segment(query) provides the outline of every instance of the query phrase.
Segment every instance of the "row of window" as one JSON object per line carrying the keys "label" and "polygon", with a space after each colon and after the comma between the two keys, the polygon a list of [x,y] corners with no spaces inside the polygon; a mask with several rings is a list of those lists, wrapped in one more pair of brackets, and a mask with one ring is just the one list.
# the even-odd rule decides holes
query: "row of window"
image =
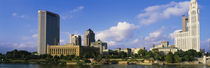
{"label": "row of window", "polygon": [[52,54],[76,54],[76,49],[71,48],[73,49],[68,49],[64,48],[62,49],[49,49],[49,53]]}

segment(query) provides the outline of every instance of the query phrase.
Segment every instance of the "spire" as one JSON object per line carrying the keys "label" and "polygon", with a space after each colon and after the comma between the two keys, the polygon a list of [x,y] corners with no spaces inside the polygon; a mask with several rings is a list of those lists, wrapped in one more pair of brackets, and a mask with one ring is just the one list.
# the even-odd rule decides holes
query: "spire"
{"label": "spire", "polygon": [[191,2],[197,2],[197,0],[191,0]]}

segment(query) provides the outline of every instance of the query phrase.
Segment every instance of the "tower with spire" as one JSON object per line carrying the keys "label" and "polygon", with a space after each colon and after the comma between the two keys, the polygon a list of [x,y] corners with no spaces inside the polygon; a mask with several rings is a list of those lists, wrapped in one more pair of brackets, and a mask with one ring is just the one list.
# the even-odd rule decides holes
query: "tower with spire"
{"label": "tower with spire", "polygon": [[199,16],[199,11],[198,4],[196,0],[191,0],[189,9],[188,13],[188,17],[187,19],[184,15],[182,18],[182,30],[175,32],[175,46],[185,51],[190,50],[188,49],[193,49],[197,51],[200,51],[200,31]]}

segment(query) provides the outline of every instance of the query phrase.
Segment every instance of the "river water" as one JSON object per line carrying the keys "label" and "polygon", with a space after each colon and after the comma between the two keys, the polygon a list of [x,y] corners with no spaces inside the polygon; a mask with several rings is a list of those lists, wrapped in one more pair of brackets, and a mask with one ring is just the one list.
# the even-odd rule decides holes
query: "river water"
{"label": "river water", "polygon": [[157,65],[95,65],[91,66],[81,65],[50,65],[34,64],[0,64],[0,68],[210,68],[210,66],[202,65],[165,65],[161,66]]}

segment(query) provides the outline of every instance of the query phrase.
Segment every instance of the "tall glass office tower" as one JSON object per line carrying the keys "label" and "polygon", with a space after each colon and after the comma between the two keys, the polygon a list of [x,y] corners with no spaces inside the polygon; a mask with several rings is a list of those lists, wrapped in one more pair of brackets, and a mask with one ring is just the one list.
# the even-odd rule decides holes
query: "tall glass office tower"
{"label": "tall glass office tower", "polygon": [[59,15],[48,11],[40,10],[38,12],[38,54],[47,54],[47,46],[50,45],[59,45],[59,41],[60,25],[60,19]]}

